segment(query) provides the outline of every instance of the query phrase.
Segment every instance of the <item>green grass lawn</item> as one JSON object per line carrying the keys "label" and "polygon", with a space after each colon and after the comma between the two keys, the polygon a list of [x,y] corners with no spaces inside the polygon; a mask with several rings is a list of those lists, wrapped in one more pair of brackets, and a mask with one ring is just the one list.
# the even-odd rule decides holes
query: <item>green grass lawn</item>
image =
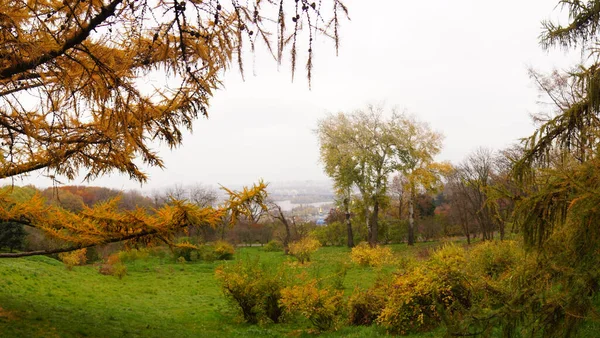
{"label": "green grass lawn", "polygon": [[[295,323],[252,325],[243,323],[236,309],[224,296],[215,280],[214,271],[218,265],[232,262],[199,262],[180,264],[167,260],[162,262],[155,258],[127,263],[128,273],[123,279],[99,274],[96,267],[91,265],[76,267],[71,271],[66,270],[62,263],[46,256],[26,258],[0,260],[0,337],[247,337],[314,336],[308,323]],[[306,269],[312,275],[325,279],[339,269],[341,264],[348,264],[349,268],[343,284],[348,295],[356,287],[369,287],[379,274],[390,274],[393,268],[380,269],[364,268],[351,265],[347,248],[324,247],[314,254],[312,263]],[[280,252],[265,252],[256,247],[239,249],[236,254],[236,260],[256,259],[265,264],[279,264],[292,258],[286,257]],[[386,335],[384,330],[374,327],[344,327],[338,331],[322,335],[334,337],[369,337]],[[399,244],[392,247],[397,255],[419,255],[434,243],[423,243],[413,249]]]}
{"label": "green grass lawn", "polygon": [[[232,264],[232,261],[211,263],[201,262],[178,264],[170,260],[160,261],[157,257],[127,263],[128,275],[121,280],[113,276],[100,275],[95,265],[76,267],[71,271],[66,270],[62,263],[47,257],[32,257],[28,258],[0,260],[0,337],[310,337],[316,335],[307,321],[278,324],[248,325],[243,322],[236,308],[223,295],[215,278],[214,269],[221,264]],[[377,269],[351,265],[348,248],[339,247],[324,247],[314,254],[311,264],[304,268],[313,276],[327,278],[339,270],[341,265],[346,264],[348,268],[344,284],[347,296],[357,287],[365,288],[371,286],[378,277],[393,274],[394,266]],[[237,249],[236,260],[258,259],[261,263],[274,265],[293,260],[279,252],[265,252],[256,247]],[[346,326],[337,331],[321,334],[326,337],[368,337],[385,336],[387,332],[377,327],[354,327]],[[410,256],[424,258],[438,243],[420,243],[413,248],[402,245],[393,245],[392,249],[397,256]],[[595,337],[600,327],[596,322],[589,322],[579,334],[583,337]],[[442,335],[441,331],[419,335],[417,337],[436,337]]]}

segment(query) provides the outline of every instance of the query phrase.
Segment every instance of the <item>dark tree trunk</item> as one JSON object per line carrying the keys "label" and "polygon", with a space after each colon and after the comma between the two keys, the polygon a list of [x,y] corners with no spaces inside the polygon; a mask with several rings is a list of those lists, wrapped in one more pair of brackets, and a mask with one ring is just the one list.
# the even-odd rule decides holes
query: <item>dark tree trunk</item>
{"label": "dark tree trunk", "polygon": [[291,234],[289,225],[286,218],[284,217],[282,217],[282,223],[284,224],[286,232],[283,243],[284,249],[284,253],[287,255],[289,251],[289,244],[291,240]]}
{"label": "dark tree trunk", "polygon": [[351,215],[349,209],[349,202],[347,198],[343,200],[343,202],[345,210],[346,223],[347,229],[347,246],[350,248],[354,247],[353,233],[352,228],[350,217]]}
{"label": "dark tree trunk", "polygon": [[377,245],[378,241],[378,222],[379,202],[375,200],[373,211],[371,216],[370,229],[369,243],[371,247],[375,247]]}
{"label": "dark tree trunk", "polygon": [[414,231],[414,194],[411,193],[409,200],[408,210],[409,214],[408,238],[408,244],[409,246],[413,246],[415,242]]}
{"label": "dark tree trunk", "polygon": [[402,203],[402,197],[400,194],[399,200],[398,215],[398,219],[402,220],[402,210],[403,212]]}
{"label": "dark tree trunk", "polygon": [[[284,225],[285,231],[285,235],[283,239],[283,245],[284,253],[287,255],[289,251],[289,245],[291,241],[292,237],[290,223],[284,214],[280,206],[273,202],[269,202],[269,215],[274,218],[280,221]],[[292,224],[294,227],[294,229],[297,233],[294,216],[292,216]]]}

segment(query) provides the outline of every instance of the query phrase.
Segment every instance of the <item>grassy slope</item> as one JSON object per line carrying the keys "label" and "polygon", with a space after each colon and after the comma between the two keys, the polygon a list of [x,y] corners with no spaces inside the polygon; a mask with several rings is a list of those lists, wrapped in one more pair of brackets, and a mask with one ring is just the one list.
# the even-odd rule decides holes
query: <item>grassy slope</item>
{"label": "grassy slope", "polygon": [[[253,326],[241,323],[236,311],[225,299],[214,278],[214,268],[222,263],[197,263],[181,265],[169,262],[161,263],[155,258],[145,261],[138,261],[128,264],[128,275],[121,280],[112,276],[100,275],[94,266],[77,267],[68,272],[60,262],[46,257],[0,260],[0,337],[200,337],[265,336],[308,335],[309,324],[288,324]],[[314,275],[323,276],[331,274],[338,265],[349,261],[348,248],[322,248],[315,256],[309,269]],[[351,267],[344,282],[348,294],[357,286],[364,287],[371,285],[379,273],[390,273],[391,269],[376,272],[369,268]],[[287,259],[282,253],[266,253],[257,248],[243,248],[238,251],[236,259],[251,259],[258,256],[262,263],[277,264]],[[385,334],[381,329],[348,327],[326,336],[372,337]],[[405,246],[396,246],[395,250],[403,254],[412,254]]]}
{"label": "grassy slope", "polygon": [[[0,260],[0,337],[222,337],[252,337],[311,336],[308,324],[294,323],[258,326],[248,325],[241,322],[235,309],[227,301],[221,292],[214,278],[214,268],[222,263],[197,263],[182,265],[169,262],[161,263],[156,257],[146,261],[138,261],[128,264],[129,274],[122,280],[109,276],[100,275],[94,266],[77,267],[68,272],[60,262],[46,257],[29,258]],[[342,263],[348,263],[348,248],[323,248],[314,256],[313,263],[307,268],[313,275],[328,276]],[[352,266],[348,271],[344,284],[347,295],[356,287],[369,287],[380,274],[391,274],[392,268],[380,270]],[[288,259],[280,253],[261,252],[259,248],[243,248],[238,251],[237,259],[257,259],[266,264],[278,264]],[[330,337],[366,337],[383,336],[386,332],[374,327],[346,327],[338,331],[322,335]],[[422,243],[413,249],[402,245],[392,246],[397,255],[425,256],[424,251],[437,244]],[[597,323],[589,323],[579,335],[583,337],[592,337],[598,329]],[[419,337],[436,337],[435,332]]]}

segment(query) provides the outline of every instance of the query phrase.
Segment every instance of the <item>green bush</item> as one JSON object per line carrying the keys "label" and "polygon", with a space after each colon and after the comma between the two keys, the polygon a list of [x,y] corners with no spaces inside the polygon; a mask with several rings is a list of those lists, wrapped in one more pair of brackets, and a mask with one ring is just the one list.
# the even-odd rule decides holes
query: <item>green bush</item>
{"label": "green bush", "polygon": [[201,260],[209,262],[217,260],[230,260],[234,258],[235,250],[233,246],[227,242],[223,241],[218,241],[213,244],[207,244],[203,245],[199,244],[191,244],[190,242],[180,241],[173,249],[173,256],[175,260],[182,258],[188,261],[192,261]]}
{"label": "green bush", "polygon": [[138,260],[147,260],[150,255],[149,250],[144,248],[140,248],[142,249],[134,249],[122,251],[121,250],[118,254],[121,262],[132,262]]}
{"label": "green bush", "polygon": [[[466,255],[468,263],[465,268],[469,276],[472,302],[471,307],[459,311],[447,312],[443,318],[447,331],[453,335],[472,335],[476,333],[484,333],[488,335],[494,330],[501,332],[506,336],[515,336],[517,331],[529,327],[536,332],[535,326],[540,325],[545,326],[544,322],[554,315],[547,316],[546,311],[552,312],[553,306],[547,306],[551,302],[554,287],[543,267],[537,264],[533,256],[527,254],[519,243],[512,241],[488,241],[475,245]],[[541,322],[534,317],[546,317]],[[519,335],[524,335],[528,328]]]}
{"label": "green bush", "polygon": [[212,262],[218,260],[218,258],[217,254],[214,249],[214,246],[210,245],[202,245],[200,246],[199,246],[196,252],[197,258],[198,259],[208,262]]}
{"label": "green bush", "polygon": [[283,251],[283,244],[281,241],[275,240],[270,240],[263,248],[263,250],[269,252],[276,252]]}
{"label": "green bush", "polygon": [[124,264],[119,262],[119,263],[114,264],[113,267],[112,275],[116,276],[120,279],[122,279],[127,273],[127,268]]}
{"label": "green bush", "polygon": [[311,235],[324,245],[339,246],[344,246],[347,242],[347,231],[346,226],[342,223],[337,221],[326,225],[316,227],[312,232],[311,230]]}
{"label": "green bush", "polygon": [[157,257],[161,263],[161,265],[163,261],[169,254],[169,249],[161,246],[156,246],[158,247],[154,247],[148,248],[149,255],[153,257]]}
{"label": "green bush", "polygon": [[23,225],[18,223],[12,222],[0,222],[0,248],[9,248],[11,253],[15,249],[22,249],[25,243],[26,232]]}

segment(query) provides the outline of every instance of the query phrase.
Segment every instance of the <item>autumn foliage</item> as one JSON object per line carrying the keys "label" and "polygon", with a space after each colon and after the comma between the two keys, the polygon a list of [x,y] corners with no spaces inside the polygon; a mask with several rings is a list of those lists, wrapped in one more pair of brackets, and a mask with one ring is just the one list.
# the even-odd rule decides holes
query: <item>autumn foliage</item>
{"label": "autumn foliage", "polygon": [[27,200],[17,201],[7,192],[0,193],[0,219],[30,226],[42,230],[48,235],[67,244],[56,249],[14,253],[1,253],[0,257],[16,257],[40,254],[65,252],[115,242],[125,242],[125,246],[145,245],[157,242],[173,245],[176,233],[191,225],[214,227],[221,222],[225,213],[232,212],[238,215],[246,214],[251,211],[244,208],[248,201],[253,200],[258,203],[266,198],[266,185],[262,181],[250,188],[244,188],[242,193],[233,192],[231,198],[218,208],[198,206],[187,202],[177,201],[154,210],[150,213],[145,209],[139,208],[132,211],[120,211],[118,198],[97,204],[92,207],[85,206],[81,212],[74,213],[54,205],[47,205],[44,198],[37,194]]}
{"label": "autumn foliage", "polygon": [[[262,44],[279,63],[287,52],[291,57],[292,77],[302,54],[297,52],[300,39],[305,39],[309,47],[306,59],[307,77],[311,78],[313,36],[333,37],[337,48],[339,23],[348,13],[340,0],[321,3],[282,1],[221,2],[217,0],[201,1],[138,1],[134,0],[46,1],[9,0],[0,2],[0,157],[0,178],[11,178],[41,170],[56,182],[81,176],[88,180],[116,171],[143,183],[149,178],[139,165],[165,167],[162,159],[152,147],[158,143],[173,148],[182,145],[184,131],[191,130],[195,119],[208,115],[209,100],[220,85],[223,72],[236,63],[243,75],[244,55]],[[74,214],[53,206],[46,206],[39,195],[24,203],[17,203],[4,193],[0,198],[0,220],[16,222],[41,229],[49,235],[71,244],[53,252],[68,251],[116,241],[143,244],[156,240],[170,242],[175,230],[190,225],[214,226],[224,213],[240,214],[246,199],[258,198],[260,188],[231,198],[224,208],[200,208],[181,202],[158,209],[151,216],[140,210],[117,212],[115,199],[94,205],[76,205]],[[15,257],[49,252],[30,252],[0,257]],[[153,78],[160,78],[161,82],[148,85]],[[290,28],[285,24],[292,18],[294,23]]]}
{"label": "autumn foliage", "polygon": [[384,264],[392,263],[393,257],[393,253],[389,247],[380,246],[370,247],[367,242],[362,242],[351,250],[351,260],[355,263],[362,266],[369,266],[373,267],[380,266]]}
{"label": "autumn foliage", "polygon": [[326,289],[319,287],[317,280],[312,280],[307,282],[285,288],[281,292],[281,303],[289,314],[297,314],[302,316],[309,320],[317,329],[324,331],[334,328],[341,320],[341,316],[343,312],[343,291]]}
{"label": "autumn foliage", "polygon": [[243,262],[242,261],[227,265],[220,266],[216,271],[216,275],[226,296],[234,302],[240,310],[245,321],[249,323],[257,323],[260,321],[268,320],[276,323],[280,321],[283,314],[283,304],[281,303],[282,291],[289,283],[287,271],[280,269],[272,269],[261,264],[256,260]]}
{"label": "autumn foliage", "polygon": [[303,264],[310,261],[311,254],[317,250],[321,247],[321,243],[316,239],[310,237],[306,237],[298,241],[294,242],[289,245],[289,254],[297,258],[300,264]]}

